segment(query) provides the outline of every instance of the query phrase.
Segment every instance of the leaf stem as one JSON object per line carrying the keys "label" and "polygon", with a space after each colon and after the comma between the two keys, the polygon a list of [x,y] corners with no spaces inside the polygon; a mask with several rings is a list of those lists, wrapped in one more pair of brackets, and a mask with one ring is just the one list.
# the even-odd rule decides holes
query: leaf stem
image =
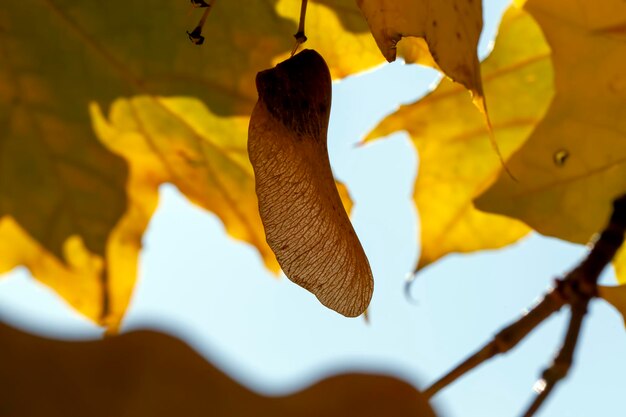
{"label": "leaf stem", "polygon": [[307,41],[307,38],[305,34],[305,28],[306,12],[307,8],[308,0],[302,0],[300,13],[299,24],[297,31],[294,35],[296,42],[291,52],[291,56],[295,55],[300,45]]}
{"label": "leaf stem", "polygon": [[192,0],[193,7],[200,8],[205,8],[204,12],[199,22],[195,28],[191,32],[187,31],[189,38],[194,44],[199,45],[203,45],[205,38],[201,35],[203,27],[205,23],[211,9],[217,0],[209,0],[205,2],[204,0]]}

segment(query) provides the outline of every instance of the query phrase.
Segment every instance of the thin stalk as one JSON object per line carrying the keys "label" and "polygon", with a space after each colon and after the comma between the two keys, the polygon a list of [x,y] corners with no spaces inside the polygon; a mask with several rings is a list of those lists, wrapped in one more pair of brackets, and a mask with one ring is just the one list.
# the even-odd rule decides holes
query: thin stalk
{"label": "thin stalk", "polygon": [[305,34],[305,25],[306,15],[308,0],[302,0],[300,13],[299,24],[297,31],[294,35],[296,42],[291,52],[291,56],[295,55],[300,45],[306,42],[307,38]]}
{"label": "thin stalk", "polygon": [[194,7],[205,8],[205,9],[199,22],[195,28],[191,32],[187,31],[190,40],[197,45],[200,45],[204,43],[205,38],[202,34],[202,31],[208,16],[213,6],[217,0],[210,0],[207,2],[200,0],[192,0],[192,4]]}
{"label": "thin stalk", "polygon": [[[572,317],[563,347],[555,363],[559,366],[571,359],[578,340],[578,334],[590,299],[597,295],[597,281],[600,274],[615,255],[623,243],[626,230],[626,194],[613,202],[613,210],[609,223],[602,232],[585,259],[561,280],[557,280],[557,286],[552,290],[527,314],[498,333],[494,339],[423,391],[428,399],[463,375],[494,356],[508,351],[514,347],[535,328],[548,317],[567,303],[572,306]],[[555,385],[564,375],[558,378],[552,377],[552,366],[547,372],[548,380],[543,379],[546,384],[542,392],[528,410],[526,416],[532,416],[533,410],[538,409]]]}
{"label": "thin stalk", "polygon": [[558,288],[552,290],[534,307],[526,314],[502,330],[488,343],[425,390],[424,395],[428,398],[432,397],[439,391],[474,368],[495,356],[508,351],[514,347],[536,327],[552,314],[560,309],[567,302],[562,297]]}
{"label": "thin stalk", "polygon": [[557,356],[550,367],[543,372],[541,380],[536,383],[538,393],[522,417],[532,417],[540,408],[552,392],[554,388],[560,381],[566,377],[572,365],[574,353],[577,346],[578,341],[582,324],[586,315],[589,297],[573,306],[567,332],[561,348]]}

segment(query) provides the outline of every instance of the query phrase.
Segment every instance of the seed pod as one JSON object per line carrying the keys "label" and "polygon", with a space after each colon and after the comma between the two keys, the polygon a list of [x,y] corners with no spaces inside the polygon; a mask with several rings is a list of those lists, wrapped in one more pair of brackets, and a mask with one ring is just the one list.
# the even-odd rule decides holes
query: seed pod
{"label": "seed pod", "polygon": [[331,102],[331,77],[326,63],[318,53],[312,50],[305,50],[273,68],[259,73],[256,79],[259,98],[251,117],[248,142],[249,156],[254,170],[260,213],[268,242],[284,272],[290,280],[310,291],[326,306],[346,316],[354,317],[363,313],[369,304],[373,290],[373,279],[368,261],[340,199],[331,170],[327,147],[327,133]]}

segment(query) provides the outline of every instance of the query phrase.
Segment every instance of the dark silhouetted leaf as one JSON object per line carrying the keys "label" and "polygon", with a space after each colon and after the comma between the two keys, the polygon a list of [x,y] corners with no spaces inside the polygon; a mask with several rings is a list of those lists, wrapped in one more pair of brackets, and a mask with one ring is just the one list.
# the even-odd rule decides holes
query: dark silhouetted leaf
{"label": "dark silhouetted leaf", "polygon": [[418,391],[404,382],[383,375],[345,374],[328,378],[300,392],[281,397],[264,397],[249,390],[232,380],[179,340],[153,331],[138,331],[97,341],[83,342],[63,342],[37,337],[14,329],[0,323],[0,382],[0,417],[136,417],[211,416],[306,417],[321,416],[328,417],[369,416],[434,417],[434,412]]}

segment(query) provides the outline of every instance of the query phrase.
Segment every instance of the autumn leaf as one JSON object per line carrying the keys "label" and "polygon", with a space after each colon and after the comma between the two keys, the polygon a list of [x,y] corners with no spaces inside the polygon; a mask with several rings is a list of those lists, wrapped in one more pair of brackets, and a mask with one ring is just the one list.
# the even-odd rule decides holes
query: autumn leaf
{"label": "autumn leaf", "polygon": [[182,342],[169,336],[151,331],[135,331],[97,341],[77,342],[56,341],[27,334],[0,323],[0,356],[4,359],[0,370],[0,380],[9,382],[0,391],[0,415],[8,417],[49,416],[136,416],[243,416],[248,415],[274,417],[279,416],[307,417],[316,416],[342,417],[352,415],[363,417],[388,415],[430,417],[435,415],[425,398],[413,387],[389,376],[355,373],[332,376],[298,392],[282,396],[265,397],[251,391],[235,382]]}
{"label": "autumn leaf", "polygon": [[617,281],[621,284],[626,284],[626,246],[622,246],[613,259],[612,263]]}
{"label": "autumn leaf", "polygon": [[363,314],[373,294],[373,277],[367,258],[351,224],[333,180],[327,148],[327,134],[331,104],[331,82],[330,73],[324,60],[317,52],[307,49],[271,69],[259,73],[257,77],[259,100],[250,119],[248,146],[250,160],[254,169],[259,209],[269,244],[288,278],[316,295],[322,304],[344,315],[352,317]]}
{"label": "autumn leaf", "polygon": [[[420,216],[421,253],[417,268],[422,268],[450,253],[475,251],[502,247],[519,239],[530,230],[523,223],[502,216],[484,213],[473,207],[472,200],[495,180],[502,167],[488,140],[488,132],[483,119],[468,101],[462,87],[444,78],[435,90],[417,102],[402,107],[384,120],[366,137],[365,143],[401,130],[407,130],[419,154],[419,166],[414,191],[414,200]],[[485,94],[492,106],[493,129],[502,153],[506,157],[524,142],[545,112],[553,93],[550,51],[539,28],[532,18],[513,5],[504,15],[493,52],[482,64],[481,70],[484,75]]]}
{"label": "autumn leaf", "polygon": [[395,60],[397,44],[402,40],[409,45],[403,47],[407,61],[428,64],[435,63],[448,77],[464,86],[478,96],[482,96],[482,87],[477,50],[478,42],[482,28],[482,3],[478,0],[428,1],[392,0],[356,0],[371,29],[373,35],[382,53],[389,62]]}
{"label": "autumn leaf", "polygon": [[[132,293],[141,238],[157,203],[157,186],[166,180],[177,185],[192,201],[218,214],[231,235],[256,245],[270,268],[277,268],[272,254],[265,245],[251,186],[251,171],[245,156],[245,126],[256,97],[254,78],[257,72],[283,59],[291,49],[299,11],[293,2],[222,2],[211,12],[203,33],[207,41],[201,48],[189,43],[184,32],[196,24],[180,1],[169,0],[152,9],[143,2],[119,0],[95,3],[66,0],[3,2],[0,8],[0,138],[2,149],[0,164],[0,227],[0,273],[25,264],[37,279],[53,288],[73,306],[92,320],[113,327],[119,322]],[[308,16],[309,43],[327,55],[332,75],[339,77],[377,65],[382,60],[356,5],[344,1],[334,10],[323,4],[310,3]],[[113,153],[99,144],[100,139]]]}
{"label": "autumn leaf", "polygon": [[626,66],[626,40],[623,29],[626,24],[626,3],[620,0],[563,2],[555,0],[529,0],[524,7],[539,23],[553,52],[556,94],[545,117],[538,125],[526,143],[508,162],[508,166],[518,181],[514,181],[502,174],[496,183],[475,201],[478,207],[489,212],[502,214],[522,220],[540,233],[579,243],[586,243],[592,235],[602,228],[610,214],[612,200],[626,192]]}
{"label": "autumn leaf", "polygon": [[621,314],[626,326],[626,285],[621,285],[619,286],[598,286],[598,296],[603,299],[610,304]]}

